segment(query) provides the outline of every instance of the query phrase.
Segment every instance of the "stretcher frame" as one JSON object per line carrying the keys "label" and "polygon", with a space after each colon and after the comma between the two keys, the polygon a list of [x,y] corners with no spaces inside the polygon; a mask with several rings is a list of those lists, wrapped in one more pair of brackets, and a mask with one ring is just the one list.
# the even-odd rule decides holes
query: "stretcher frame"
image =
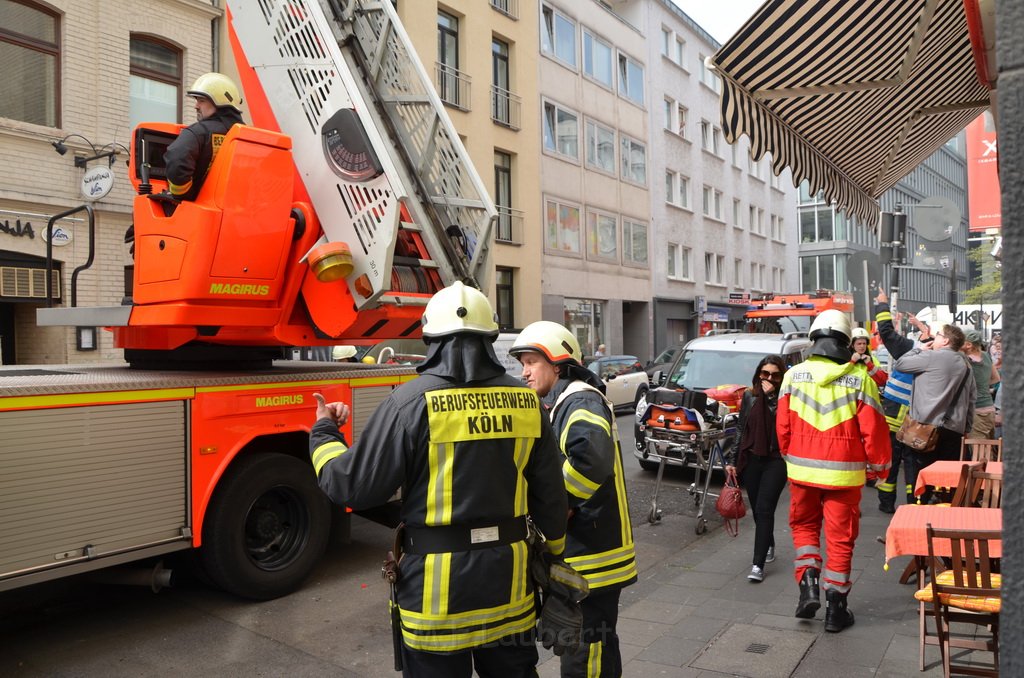
{"label": "stretcher frame", "polygon": [[733,425],[701,431],[680,431],[654,427],[646,427],[644,434],[647,457],[658,461],[658,469],[648,522],[653,525],[661,520],[662,512],[658,507],[658,497],[665,468],[669,461],[681,462],[682,467],[695,469],[694,479],[687,490],[693,497],[697,510],[695,533],[699,536],[707,531],[707,520],[704,514],[707,497],[717,498],[719,494],[708,491],[713,470],[725,468],[724,448],[737,435],[737,425]]}

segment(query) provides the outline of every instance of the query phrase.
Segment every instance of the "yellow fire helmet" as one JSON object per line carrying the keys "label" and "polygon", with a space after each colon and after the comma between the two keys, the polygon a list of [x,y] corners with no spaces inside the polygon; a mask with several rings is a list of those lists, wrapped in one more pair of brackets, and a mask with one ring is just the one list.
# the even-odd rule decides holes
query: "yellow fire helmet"
{"label": "yellow fire helmet", "polygon": [[242,102],[240,90],[232,80],[223,74],[215,72],[210,72],[199,77],[187,92],[189,96],[204,97],[210,100],[218,107],[229,107],[240,113],[240,106]]}
{"label": "yellow fire helmet", "polygon": [[527,326],[518,336],[509,352],[515,356],[525,352],[536,352],[541,354],[552,364],[564,364],[569,363],[582,365],[582,354],[578,340],[570,331],[560,324],[549,321],[537,321]]}
{"label": "yellow fire helmet", "polygon": [[495,315],[486,296],[477,289],[457,281],[451,285],[435,293],[427,304],[422,318],[423,338],[434,338],[459,333],[470,333],[493,337],[498,336],[499,330]]}

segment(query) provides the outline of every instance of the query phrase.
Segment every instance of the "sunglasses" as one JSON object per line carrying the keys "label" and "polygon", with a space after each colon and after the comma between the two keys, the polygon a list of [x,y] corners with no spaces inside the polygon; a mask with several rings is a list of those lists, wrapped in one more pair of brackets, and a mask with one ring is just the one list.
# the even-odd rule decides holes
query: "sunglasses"
{"label": "sunglasses", "polygon": [[760,374],[760,378],[772,381],[782,381],[782,376],[781,372],[777,371],[770,371],[761,369]]}

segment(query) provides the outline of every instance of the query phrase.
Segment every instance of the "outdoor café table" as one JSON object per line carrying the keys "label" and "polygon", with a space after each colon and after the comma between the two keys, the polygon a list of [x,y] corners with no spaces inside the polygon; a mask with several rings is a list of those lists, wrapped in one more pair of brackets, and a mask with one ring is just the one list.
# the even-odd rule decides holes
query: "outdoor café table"
{"label": "outdoor caf\u00e9 table", "polygon": [[[965,461],[936,461],[920,470],[917,479],[914,490],[914,495],[919,496],[923,494],[927,486],[936,487],[952,488],[957,486],[962,466],[973,462]],[[1002,474],[1003,470],[1002,463],[993,461],[986,464],[985,471],[989,473]]]}
{"label": "outdoor caf\u00e9 table", "polygon": [[[887,570],[889,560],[898,556],[913,555],[918,577],[918,588],[924,585],[928,551],[927,524],[938,529],[983,530],[1002,530],[1001,509],[951,507],[947,506],[907,504],[899,506],[886,531],[885,546],[886,553],[885,566]],[[935,644],[935,637],[925,635],[925,607],[923,602],[919,602],[919,630],[922,641],[919,652],[919,669],[924,670],[924,644]],[[948,540],[941,540],[937,544],[936,556],[950,556]],[[990,543],[989,552],[993,558],[1001,558],[1001,541]]]}

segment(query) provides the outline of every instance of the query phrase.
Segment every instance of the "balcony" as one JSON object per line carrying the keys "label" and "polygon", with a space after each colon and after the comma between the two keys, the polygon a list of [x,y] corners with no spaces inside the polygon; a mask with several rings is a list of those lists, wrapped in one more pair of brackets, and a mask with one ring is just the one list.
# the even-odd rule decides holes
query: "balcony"
{"label": "balcony", "polygon": [[518,20],[519,16],[519,0],[490,0],[490,4],[492,8],[513,19]]}
{"label": "balcony", "polygon": [[436,62],[436,84],[440,98],[444,103],[463,111],[470,111],[471,80],[469,76],[462,72],[443,63]]}
{"label": "balcony", "polygon": [[521,98],[505,89],[492,85],[491,90],[491,117],[494,122],[516,131],[521,128]]}
{"label": "balcony", "polygon": [[504,206],[497,205],[498,217],[496,228],[495,241],[508,244],[522,244],[522,235],[524,219],[524,211]]}

